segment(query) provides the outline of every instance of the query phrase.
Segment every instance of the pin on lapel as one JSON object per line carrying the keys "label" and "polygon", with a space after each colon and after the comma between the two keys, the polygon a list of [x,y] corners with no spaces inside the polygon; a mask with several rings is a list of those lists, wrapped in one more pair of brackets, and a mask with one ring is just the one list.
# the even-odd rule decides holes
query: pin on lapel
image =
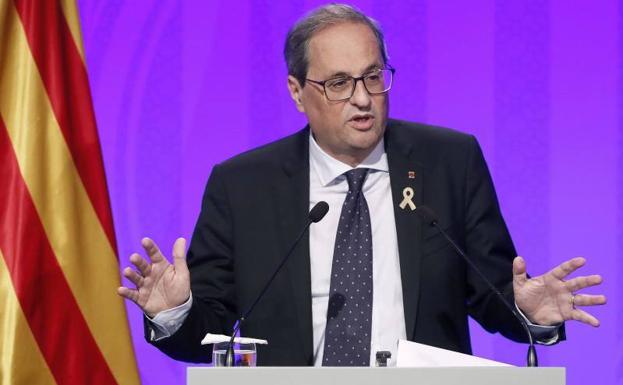
{"label": "pin on lapel", "polygon": [[415,179],[416,175],[415,171],[408,171],[408,178],[411,179]]}
{"label": "pin on lapel", "polygon": [[413,203],[412,199],[414,195],[414,191],[413,188],[409,187],[405,187],[403,190],[403,199],[399,206],[401,209],[405,210],[407,206],[409,207],[411,211],[415,210],[417,206]]}

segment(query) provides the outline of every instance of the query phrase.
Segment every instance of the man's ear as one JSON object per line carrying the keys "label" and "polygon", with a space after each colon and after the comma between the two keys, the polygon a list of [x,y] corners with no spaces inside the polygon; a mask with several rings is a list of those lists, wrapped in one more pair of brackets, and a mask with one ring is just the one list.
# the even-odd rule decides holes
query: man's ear
{"label": "man's ear", "polygon": [[303,88],[297,79],[291,75],[289,75],[287,81],[288,88],[291,96],[299,112],[304,112],[304,108],[302,102],[303,92]]}

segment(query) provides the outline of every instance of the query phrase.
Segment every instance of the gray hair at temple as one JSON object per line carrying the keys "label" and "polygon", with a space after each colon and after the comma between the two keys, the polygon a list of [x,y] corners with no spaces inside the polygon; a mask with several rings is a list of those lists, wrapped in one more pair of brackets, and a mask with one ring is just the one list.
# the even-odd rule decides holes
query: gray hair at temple
{"label": "gray hair at temple", "polygon": [[288,70],[288,74],[293,76],[298,80],[300,85],[304,87],[309,64],[308,55],[308,47],[311,39],[315,33],[327,27],[345,22],[360,23],[368,26],[373,32],[377,40],[384,64],[387,63],[388,57],[383,33],[378,23],[373,19],[367,16],[355,7],[343,4],[329,4],[315,9],[296,22],[287,34],[286,42],[284,50],[284,54]]}

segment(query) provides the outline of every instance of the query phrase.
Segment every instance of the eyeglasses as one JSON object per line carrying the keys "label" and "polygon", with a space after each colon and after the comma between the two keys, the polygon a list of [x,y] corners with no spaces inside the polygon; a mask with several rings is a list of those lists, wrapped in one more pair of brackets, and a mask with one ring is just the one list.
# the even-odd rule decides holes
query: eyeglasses
{"label": "eyeglasses", "polygon": [[322,81],[318,81],[310,79],[306,79],[306,81],[323,86],[324,92],[328,100],[333,101],[341,101],[350,99],[353,95],[358,81],[362,81],[367,92],[371,95],[383,94],[391,89],[393,78],[395,71],[394,67],[385,69],[377,69],[356,78],[349,76],[342,76]]}

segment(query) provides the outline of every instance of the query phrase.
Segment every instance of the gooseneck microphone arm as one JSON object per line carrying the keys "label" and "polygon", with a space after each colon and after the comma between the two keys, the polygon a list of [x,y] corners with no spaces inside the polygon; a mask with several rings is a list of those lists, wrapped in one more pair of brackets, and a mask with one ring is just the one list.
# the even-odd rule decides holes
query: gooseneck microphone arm
{"label": "gooseneck microphone arm", "polygon": [[233,329],[231,337],[227,347],[225,366],[234,366],[234,354],[233,349],[235,336],[241,328],[242,324],[249,316],[257,304],[264,295],[274,280],[276,276],[285,264],[296,247],[311,224],[319,222],[325,216],[329,209],[328,203],[320,200],[310,211],[306,223],[289,249],[271,276],[267,281],[263,288],[252,304],[249,307],[235,323]]}
{"label": "gooseneck microphone arm", "polygon": [[529,347],[527,355],[527,367],[538,367],[538,361],[532,335],[524,318],[518,314],[516,310],[506,299],[502,294],[490,281],[485,275],[447,233],[439,226],[437,218],[434,212],[428,207],[423,205],[417,207],[416,211],[424,221],[426,223],[431,226],[436,228],[449,243],[453,248],[480,277],[497,296],[519,322],[522,326],[529,340]]}

